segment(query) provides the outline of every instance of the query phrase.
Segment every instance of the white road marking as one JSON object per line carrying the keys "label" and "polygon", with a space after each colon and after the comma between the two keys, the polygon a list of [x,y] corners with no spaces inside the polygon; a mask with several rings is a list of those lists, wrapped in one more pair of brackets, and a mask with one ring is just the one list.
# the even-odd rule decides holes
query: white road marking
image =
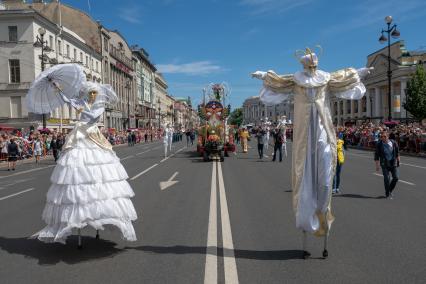
{"label": "white road marking", "polygon": [[219,191],[221,212],[222,232],[223,243],[223,247],[225,252],[224,257],[225,283],[239,283],[235,257],[234,252],[234,248],[231,229],[229,213],[228,209],[226,196],[224,183],[222,171],[220,162],[216,162],[218,166]]}
{"label": "white road marking", "polygon": [[[372,156],[370,156],[359,154],[348,153],[345,155],[354,156],[371,159],[374,157]],[[399,163],[402,165],[414,167],[424,169],[426,169],[426,167],[412,164],[406,163]],[[406,157],[402,158],[403,159]]]}
{"label": "white road marking", "polygon": [[0,180],[1,179],[5,178],[19,175],[32,172],[41,170],[49,168],[56,166],[57,165],[49,165],[49,166],[37,168],[32,169],[24,171],[20,171],[6,176],[0,176]]}
{"label": "white road marking", "polygon": [[[398,182],[404,183],[412,186],[415,186],[415,184],[410,182],[399,179],[398,178]],[[383,175],[375,172],[375,173],[372,174],[378,176],[383,177]]]}
{"label": "white road marking", "polygon": [[399,164],[404,165],[418,168],[425,169],[426,169],[426,167],[416,165],[405,163],[401,163]]}
{"label": "white road marking", "polygon": [[217,265],[217,256],[218,252],[217,245],[217,187],[216,170],[216,166],[214,162],[212,169],[211,190],[210,205],[209,214],[208,233],[206,255],[205,271],[204,284],[217,284]]}
{"label": "white road marking", "polygon": [[121,161],[134,157],[134,155],[131,155],[127,156],[121,159]]}
{"label": "white road marking", "polygon": [[175,172],[168,180],[164,182],[163,182],[158,183],[160,184],[160,189],[163,190],[164,190],[172,186],[177,183],[179,182],[177,181],[172,180],[178,175],[178,172]]}
{"label": "white road marking", "polygon": [[10,195],[0,198],[0,201],[16,196],[33,190],[36,188],[30,188]]}
{"label": "white road marking", "polygon": [[132,181],[146,173],[155,167],[158,166],[158,163],[155,164],[150,167],[146,169],[140,173],[131,178],[130,181]]}
{"label": "white road marking", "polygon": [[137,156],[141,155],[150,151],[151,149],[144,151],[136,154],[136,156]]}
{"label": "white road marking", "polygon": [[184,147],[178,150],[174,153],[168,156],[167,157],[162,159],[161,161],[160,159],[160,163],[162,163],[166,161],[170,158],[174,156],[178,153],[182,151],[182,150],[186,148],[187,147]]}

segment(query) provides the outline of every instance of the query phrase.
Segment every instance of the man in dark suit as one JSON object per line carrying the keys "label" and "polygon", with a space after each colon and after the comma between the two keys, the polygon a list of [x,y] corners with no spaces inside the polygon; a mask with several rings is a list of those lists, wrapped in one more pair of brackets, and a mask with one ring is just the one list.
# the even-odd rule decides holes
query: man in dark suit
{"label": "man in dark suit", "polygon": [[[397,143],[393,140],[389,138],[389,133],[385,131],[380,133],[380,141],[377,143],[375,153],[374,159],[376,164],[376,171],[379,172],[379,165],[382,169],[382,172],[384,177],[384,181],[386,198],[393,199],[393,191],[397,183],[398,179],[398,169],[400,161],[399,150]],[[392,176],[392,180],[390,180],[390,175]]]}

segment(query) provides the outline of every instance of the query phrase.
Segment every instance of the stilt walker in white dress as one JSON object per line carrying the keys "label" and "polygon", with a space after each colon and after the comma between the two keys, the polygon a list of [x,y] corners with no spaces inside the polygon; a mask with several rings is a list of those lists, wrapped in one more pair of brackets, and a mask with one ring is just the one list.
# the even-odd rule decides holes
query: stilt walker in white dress
{"label": "stilt walker in white dress", "polygon": [[282,116],[281,120],[279,121],[278,128],[279,128],[282,130],[283,136],[283,140],[282,149],[284,152],[286,158],[287,156],[287,124],[287,120],[286,116]]}
{"label": "stilt walker in white dress", "polygon": [[136,235],[131,221],[137,220],[137,215],[130,198],[135,195],[127,180],[128,176],[108,141],[100,132],[97,123],[104,111],[105,104],[112,104],[118,100],[117,96],[110,86],[85,81],[78,97],[71,98],[60,91],[61,87],[54,79],[51,83],[57,88],[57,95],[61,101],[77,109],[80,114],[80,120],[66,139],[61,156],[57,162],[51,177],[52,184],[47,194],[47,202],[42,215],[43,219],[48,225],[33,236],[44,242],[56,242],[65,243],[67,237],[72,234],[72,229],[77,229],[79,237],[78,247],[82,248],[81,237],[81,230],[87,226],[93,227],[97,232],[96,237],[99,238],[98,230],[103,230],[105,225],[113,225],[120,230],[124,239],[128,241],[136,241]]}
{"label": "stilt walker in white dress", "polygon": [[170,153],[172,151],[172,147],[174,132],[172,127],[170,125],[167,129],[168,135],[168,141],[169,149]]}
{"label": "stilt walker in white dress", "polygon": [[[318,63],[318,56],[307,47],[306,51],[296,52],[297,57],[303,66],[303,71],[288,75],[278,75],[273,71],[264,72],[258,71],[251,75],[263,81],[263,87],[260,92],[260,99],[267,104],[278,104],[292,97],[294,101],[294,118],[292,168],[293,207],[296,219],[296,226],[303,231],[304,240],[307,232],[324,237],[324,245],[323,256],[328,257],[327,244],[327,239],[330,227],[334,219],[330,205],[333,179],[337,160],[336,153],[336,136],[331,117],[330,100],[332,96],[344,99],[361,99],[365,92],[365,87],[361,82],[360,77],[367,75],[371,69],[363,68],[358,70],[349,68],[330,73],[325,72],[317,69]],[[305,257],[309,255],[303,247]]]}
{"label": "stilt walker in white dress", "polygon": [[169,140],[168,129],[167,127],[164,127],[163,134],[163,139],[164,151],[164,155],[165,159],[167,157],[168,143]]}

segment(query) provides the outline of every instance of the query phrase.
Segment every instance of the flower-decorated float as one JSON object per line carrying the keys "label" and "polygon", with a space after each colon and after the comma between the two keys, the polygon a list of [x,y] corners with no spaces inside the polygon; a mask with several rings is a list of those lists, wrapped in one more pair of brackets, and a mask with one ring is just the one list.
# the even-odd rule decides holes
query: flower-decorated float
{"label": "flower-decorated float", "polygon": [[220,161],[224,161],[224,157],[228,155],[228,152],[234,152],[235,148],[232,132],[231,128],[227,125],[227,121],[230,111],[230,104],[225,108],[225,100],[229,93],[229,88],[226,83],[219,84],[210,84],[205,88],[203,90],[204,96],[203,103],[198,106],[198,112],[202,122],[202,124],[198,130],[198,137],[197,150],[203,157],[205,162],[214,159],[219,159]]}

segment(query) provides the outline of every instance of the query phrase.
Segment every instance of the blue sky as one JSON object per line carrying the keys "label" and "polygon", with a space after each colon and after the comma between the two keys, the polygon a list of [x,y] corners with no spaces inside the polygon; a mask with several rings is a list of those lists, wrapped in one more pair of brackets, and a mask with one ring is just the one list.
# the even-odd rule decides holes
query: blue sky
{"label": "blue sky", "polygon": [[308,46],[321,45],[324,51],[320,61],[320,68],[329,71],[351,66],[356,67],[365,66],[367,55],[383,47],[378,41],[381,29],[385,27],[384,19],[385,15],[392,15],[409,50],[426,49],[426,0],[388,0],[384,1],[370,0],[214,0],[145,0],[141,1],[127,0],[66,0],[62,2],[86,11],[96,20],[100,20],[107,28],[120,30],[130,44],[137,44],[147,50],[153,63],[162,71],[169,85],[169,93],[174,96],[191,96],[193,102],[198,103],[202,95],[201,88],[211,82],[227,82],[232,89],[230,100],[233,108],[241,106],[245,98],[258,94],[262,82],[250,78],[249,74],[254,71],[272,69],[279,73],[293,73],[301,68],[294,57],[294,51]]}

